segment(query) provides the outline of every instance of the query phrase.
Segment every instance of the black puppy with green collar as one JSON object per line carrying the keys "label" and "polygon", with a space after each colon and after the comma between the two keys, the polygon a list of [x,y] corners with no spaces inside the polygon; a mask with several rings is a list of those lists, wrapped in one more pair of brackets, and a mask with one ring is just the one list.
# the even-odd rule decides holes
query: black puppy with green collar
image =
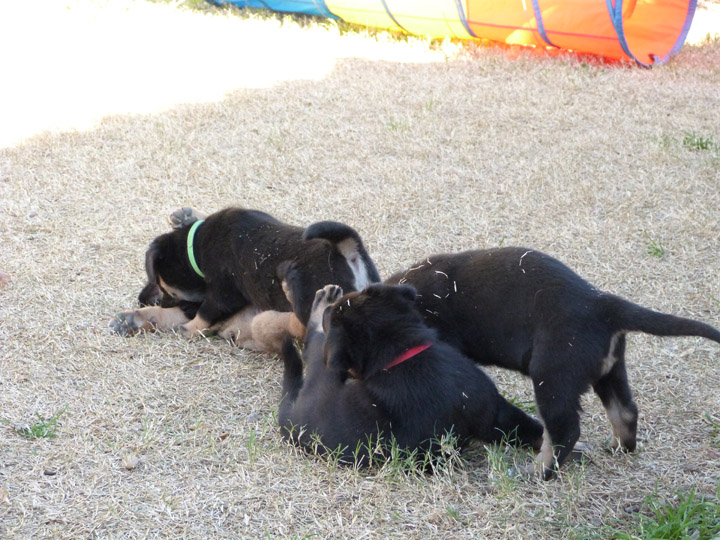
{"label": "black puppy with green collar", "polygon": [[[308,320],[315,291],[328,283],[336,283],[350,290],[357,290],[379,280],[379,275],[357,232],[346,224],[330,221],[316,222],[305,229],[286,224],[261,211],[241,208],[229,208],[215,213],[200,221],[188,219],[172,231],[154,238],[146,253],[146,269],[148,281],[139,298],[147,307],[118,313],[111,325],[113,331],[122,334],[133,334],[140,330],[178,330],[188,337],[212,328],[231,317],[250,311],[248,321],[257,312],[268,310],[287,312],[293,311],[300,323],[305,324]],[[295,289],[292,306],[282,287],[282,269],[293,264],[301,285]]]}

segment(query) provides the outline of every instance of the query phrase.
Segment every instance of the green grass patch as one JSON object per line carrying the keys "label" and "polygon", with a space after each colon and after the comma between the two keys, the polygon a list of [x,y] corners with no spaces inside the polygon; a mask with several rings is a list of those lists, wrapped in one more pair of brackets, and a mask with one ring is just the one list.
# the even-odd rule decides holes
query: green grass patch
{"label": "green grass patch", "polygon": [[388,131],[395,132],[406,131],[409,129],[409,125],[405,122],[393,119],[387,123],[387,127]]}
{"label": "green grass patch", "polygon": [[712,498],[696,494],[694,488],[688,493],[681,493],[677,495],[677,502],[660,501],[656,495],[649,496],[645,501],[642,508],[629,528],[608,530],[608,534],[602,537],[620,540],[653,540],[657,539],[670,540],[710,540],[720,535],[720,505],[717,500],[720,495],[720,484],[718,484],[716,495]]}
{"label": "green grass patch", "polygon": [[685,148],[692,151],[698,151],[718,150],[718,145],[710,136],[706,137],[692,132],[685,132],[682,144]]}
{"label": "green grass patch", "polygon": [[529,414],[535,414],[537,409],[535,401],[531,399],[527,400],[518,399],[513,397],[509,397],[503,394],[503,397],[511,404]]}
{"label": "green grass patch", "polygon": [[19,428],[17,431],[20,435],[30,440],[41,438],[54,438],[56,435],[59,419],[66,411],[68,407],[66,404],[63,409],[48,418],[45,418],[38,413],[36,413],[38,421],[30,425]]}
{"label": "green grass patch", "polygon": [[368,447],[369,452],[372,457],[374,466],[379,467],[382,474],[392,478],[398,479],[402,477],[430,474],[434,475],[451,473],[460,462],[459,442],[457,437],[451,432],[435,438],[428,442],[429,446],[422,450],[416,448],[411,450],[399,446],[393,435],[389,441],[373,447]]}
{"label": "green grass patch", "polygon": [[713,439],[713,446],[720,447],[720,417],[712,415],[706,412],[703,417],[706,422],[710,425],[711,429],[711,435]]}
{"label": "green grass patch", "polygon": [[309,442],[303,431],[293,426],[291,430],[294,440],[305,439],[304,448],[309,454],[319,456],[325,459],[331,471],[343,465],[353,468],[358,472],[367,469],[374,469],[380,476],[391,479],[404,479],[410,476],[423,476],[427,474],[451,474],[456,466],[461,463],[458,437],[451,432],[431,439],[421,448],[410,449],[400,446],[393,435],[388,438],[378,435],[367,435],[365,440],[359,441],[354,449],[344,447],[328,448],[317,433],[309,433]]}
{"label": "green grass patch", "polygon": [[466,524],[465,523],[457,509],[456,509],[451,505],[447,504],[445,508],[447,513],[451,519],[458,523],[462,525]]}
{"label": "green grass patch", "polygon": [[647,253],[652,256],[660,259],[665,255],[665,250],[661,242],[651,237],[647,232],[648,231],[643,231],[643,233],[646,238],[648,242],[647,247]]}

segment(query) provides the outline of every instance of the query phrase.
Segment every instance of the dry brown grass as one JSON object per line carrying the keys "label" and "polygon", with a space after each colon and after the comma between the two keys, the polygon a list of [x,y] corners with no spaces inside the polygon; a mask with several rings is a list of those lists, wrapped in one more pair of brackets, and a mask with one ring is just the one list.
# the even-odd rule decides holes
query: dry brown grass
{"label": "dry brown grass", "polygon": [[[595,397],[584,399],[583,437],[592,447],[592,464],[568,466],[558,481],[543,484],[507,479],[502,451],[473,448],[451,475],[403,478],[386,471],[358,473],[303,456],[280,442],[274,423],[281,371],[277,358],[237,350],[218,340],[187,342],[171,334],[127,339],[107,334],[107,322],[116,309],[129,307],[143,283],[143,254],[149,239],[165,229],[165,213],[187,203],[209,211],[233,204],[261,208],[298,225],[325,218],[346,221],[359,229],[383,276],[429,253],[499,245],[526,245],[556,255],[597,285],[651,307],[720,324],[720,42],[685,48],[669,66],[653,70],[586,64],[578,60],[472,47],[462,53],[453,45],[430,51],[423,41],[382,43],[315,25],[307,27],[217,14],[177,13],[171,7],[129,2],[127,20],[107,4],[77,0],[49,32],[90,48],[77,58],[56,39],[44,43],[15,29],[33,48],[14,47],[14,101],[2,100],[2,111],[28,111],[28,125],[4,123],[0,165],[0,268],[12,281],[0,280],[0,538],[289,538],[315,534],[323,538],[574,538],[597,532],[655,489],[663,496],[691,486],[710,494],[720,475],[720,441],[702,415],[720,411],[720,347],[703,339],[631,337],[628,355],[630,377],[641,412],[638,454],[613,456],[605,451],[609,426]],[[56,438],[30,441],[17,434],[16,426],[63,410]],[[528,381],[504,371],[490,370],[503,392],[531,400]],[[695,151],[682,144],[687,133],[713,141],[715,148]],[[666,249],[661,260],[647,254],[648,234]],[[104,28],[110,18],[120,25],[124,41]],[[143,19],[156,10],[165,17],[163,25]],[[307,62],[300,53],[316,51],[321,64]],[[36,135],[40,128],[81,128]],[[168,82],[188,87],[176,95]]]}

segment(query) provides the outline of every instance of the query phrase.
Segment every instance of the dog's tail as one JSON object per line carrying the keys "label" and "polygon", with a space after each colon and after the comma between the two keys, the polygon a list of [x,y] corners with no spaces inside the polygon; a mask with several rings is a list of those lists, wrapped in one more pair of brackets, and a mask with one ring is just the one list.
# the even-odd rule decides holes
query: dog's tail
{"label": "dog's tail", "polygon": [[343,223],[332,221],[321,221],[312,224],[306,229],[303,235],[303,240],[324,239],[334,244],[346,259],[356,278],[357,290],[363,289],[371,283],[380,282],[380,276],[372,260],[366,250],[359,234],[351,227]]}
{"label": "dog's tail", "polygon": [[282,389],[282,399],[279,410],[279,416],[283,417],[287,416],[287,412],[296,400],[303,383],[303,367],[302,360],[292,337],[288,334],[283,341],[281,353],[284,364],[284,371]]}
{"label": "dog's tail", "polygon": [[640,332],[660,336],[697,336],[706,338],[720,343],[720,331],[705,323],[695,320],[654,311],[636,304],[612,294],[602,293],[600,300],[604,306],[605,319],[615,326],[615,331]]}

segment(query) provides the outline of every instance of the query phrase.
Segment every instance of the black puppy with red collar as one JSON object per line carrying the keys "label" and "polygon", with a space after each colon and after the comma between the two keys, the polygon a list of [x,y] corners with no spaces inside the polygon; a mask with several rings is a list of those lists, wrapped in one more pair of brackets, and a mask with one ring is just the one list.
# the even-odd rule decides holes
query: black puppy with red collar
{"label": "black puppy with red collar", "polygon": [[505,400],[485,373],[455,349],[438,340],[435,332],[425,325],[415,307],[415,290],[406,286],[389,286],[377,284],[343,296],[341,287],[330,285],[317,292],[309,323],[303,356],[307,367],[303,378],[303,363],[291,340],[286,340],[282,353],[285,367],[278,419],[283,437],[307,449],[334,453],[342,462],[364,467],[381,458],[383,450],[393,439],[399,448],[426,453],[437,449],[432,443],[451,431],[461,446],[471,438],[492,442],[507,440],[539,449],[542,441],[542,425]]}

